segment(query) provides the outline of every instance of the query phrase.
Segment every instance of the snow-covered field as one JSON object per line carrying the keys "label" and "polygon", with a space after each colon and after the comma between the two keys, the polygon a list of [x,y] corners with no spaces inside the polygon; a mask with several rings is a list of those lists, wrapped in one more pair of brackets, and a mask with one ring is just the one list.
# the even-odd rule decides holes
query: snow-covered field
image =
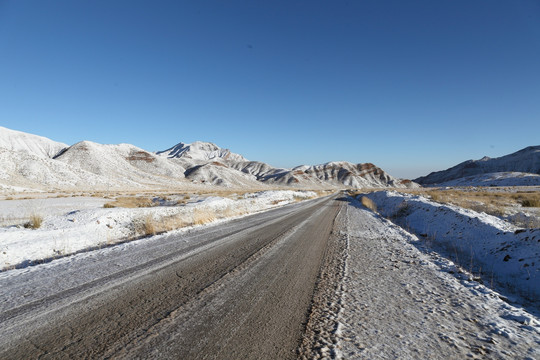
{"label": "snow-covered field", "polygon": [[[148,234],[149,230],[158,231],[179,228],[175,231],[185,231],[194,226],[199,226],[229,218],[237,217],[304,199],[317,197],[316,193],[308,191],[285,191],[268,191],[246,194],[232,198],[214,196],[193,200],[185,205],[161,206],[142,208],[104,208],[103,205],[110,200],[99,198],[50,198],[0,201],[0,270],[26,266],[37,262],[110,245],[143,236]],[[33,214],[43,218],[41,226],[37,230],[19,226]]]}
{"label": "snow-covered field", "polygon": [[[499,294],[471,278],[450,260],[424,247],[424,242],[388,220],[362,207],[359,202],[353,201],[346,209],[344,216],[346,224],[340,232],[347,240],[347,255],[344,285],[341,297],[342,308],[337,316],[336,344],[330,344],[336,356],[331,358],[399,359],[540,359],[540,320],[537,316],[503,301]],[[399,195],[394,193],[378,193],[371,197],[380,202],[381,208],[390,207]],[[466,215],[454,210],[458,215],[453,216],[447,211],[441,211],[435,216],[443,221],[436,229],[441,229],[450,221]],[[521,284],[533,283],[524,279]],[[502,274],[509,273],[502,269]]]}
{"label": "snow-covered field", "polygon": [[484,282],[510,294],[519,294],[526,300],[538,303],[540,299],[540,229],[524,229],[491,215],[451,205],[438,203],[421,196],[388,191],[382,191],[367,195],[377,206],[379,212],[415,234],[427,245],[457,263],[464,269],[482,278]]}

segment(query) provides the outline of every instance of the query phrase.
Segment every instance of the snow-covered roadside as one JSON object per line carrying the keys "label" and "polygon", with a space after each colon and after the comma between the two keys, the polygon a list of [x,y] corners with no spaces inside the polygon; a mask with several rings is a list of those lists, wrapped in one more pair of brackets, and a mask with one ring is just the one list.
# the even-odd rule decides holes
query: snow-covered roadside
{"label": "snow-covered roadside", "polygon": [[[308,191],[266,191],[247,194],[236,200],[219,197],[208,197],[199,202],[176,206],[164,206],[134,209],[93,207],[87,204],[63,213],[53,209],[46,215],[40,228],[34,230],[11,226],[0,228],[0,269],[4,270],[17,267],[23,267],[36,261],[63,256],[124,241],[144,234],[143,226],[148,219],[157,224],[163,221],[174,222],[185,229],[226,219],[245,215],[283,205],[299,200],[317,197],[316,193]],[[12,206],[9,201],[3,201],[0,206]],[[68,199],[54,199],[58,202],[73,201]],[[99,201],[95,204],[103,205]]]}
{"label": "snow-covered roadside", "polygon": [[419,196],[389,191],[383,191],[367,195],[377,206],[379,212],[424,239],[425,243],[454,261],[470,272],[482,275],[484,282],[503,287],[508,292],[522,295],[525,299],[538,302],[540,298],[540,229],[521,229],[499,218],[483,213],[450,205],[440,204]]}
{"label": "snow-covered roadside", "polygon": [[497,293],[459,273],[459,269],[453,262],[435,253],[424,253],[417,248],[422,241],[391,222],[362,207],[359,202],[351,201],[341,219],[340,234],[347,239],[348,248],[342,302],[343,306],[338,316],[337,343],[333,352],[339,358],[386,359],[390,358],[409,359],[489,358],[494,359],[540,359],[540,319],[501,300]]}

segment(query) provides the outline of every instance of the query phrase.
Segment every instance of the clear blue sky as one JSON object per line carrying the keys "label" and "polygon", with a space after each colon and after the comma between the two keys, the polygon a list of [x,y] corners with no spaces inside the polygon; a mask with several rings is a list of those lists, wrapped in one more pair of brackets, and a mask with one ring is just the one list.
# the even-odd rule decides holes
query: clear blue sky
{"label": "clear blue sky", "polygon": [[375,163],[395,176],[413,178],[473,158],[500,156],[540,142],[540,2],[512,0],[386,1],[235,1],[35,0],[0,0],[0,125],[72,144],[84,139],[104,143],[130,143],[151,151],[162,150],[179,142],[210,141],[250,158],[285,167],[339,160]]}

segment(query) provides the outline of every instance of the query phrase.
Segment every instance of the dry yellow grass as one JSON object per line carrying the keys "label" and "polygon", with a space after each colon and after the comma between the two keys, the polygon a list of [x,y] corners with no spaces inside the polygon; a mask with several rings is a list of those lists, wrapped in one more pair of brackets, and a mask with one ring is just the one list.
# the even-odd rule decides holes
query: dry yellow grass
{"label": "dry yellow grass", "polygon": [[244,214],[245,210],[233,207],[227,207],[218,211],[212,209],[202,208],[194,208],[192,216],[187,219],[185,214],[179,214],[167,216],[157,220],[152,215],[148,215],[141,219],[135,221],[135,231],[137,235],[149,236],[183,228],[189,226],[206,224],[221,218],[228,218]]}
{"label": "dry yellow grass", "polygon": [[215,212],[209,209],[205,208],[195,208],[193,212],[193,223],[196,225],[200,225],[208,223],[216,220],[216,216]]}
{"label": "dry yellow grass", "polygon": [[191,223],[187,221],[180,215],[175,215],[162,219],[162,220],[160,224],[162,231],[169,231],[179,229],[191,225]]}
{"label": "dry yellow grass", "polygon": [[[206,224],[214,221],[218,219],[229,218],[246,214],[247,212],[246,208],[242,206],[228,206],[222,209],[212,209],[201,207],[194,208],[191,214],[183,212],[180,214],[165,216],[158,219],[150,215],[138,219],[133,222],[135,236],[146,236],[159,234],[189,226]],[[155,203],[151,199],[150,194],[143,195],[138,195],[117,197],[115,201],[104,205],[105,208],[114,207],[124,207],[131,208],[155,206]],[[253,190],[242,192],[231,190],[218,191],[221,197],[227,194],[235,198],[241,196],[240,194],[253,192]],[[187,195],[170,193],[169,196],[181,196],[184,198],[177,201],[177,205],[185,204],[187,199],[191,197]],[[152,197],[158,196],[156,193],[151,193]],[[170,198],[163,194],[161,198]],[[306,199],[298,197],[297,201]],[[210,194],[215,196],[217,192]],[[322,194],[328,194],[325,190]]]}
{"label": "dry yellow grass", "polygon": [[182,214],[176,214],[178,215],[173,215],[161,218],[158,222],[152,218],[152,221],[148,221],[148,226],[145,220],[145,228],[152,231],[150,233],[146,235],[154,234],[158,234],[174,230],[180,229],[184,227],[192,225],[192,223],[185,220]]}
{"label": "dry yellow grass", "polygon": [[419,189],[415,190],[403,191],[414,194],[428,196],[434,201],[442,203],[450,204],[465,208],[498,216],[504,215],[507,207],[519,205],[525,207],[540,207],[540,192],[530,192],[520,191],[516,192],[500,191],[484,191],[450,190],[428,189]]}
{"label": "dry yellow grass", "polygon": [[540,207],[540,195],[537,197],[532,197],[526,198],[521,200],[521,205],[525,207]]}
{"label": "dry yellow grass", "polygon": [[152,215],[147,215],[144,220],[143,226],[144,234],[148,236],[149,235],[155,235],[157,231],[156,226],[156,222],[153,217]]}
{"label": "dry yellow grass", "polygon": [[152,207],[156,205],[151,198],[147,197],[136,196],[130,197],[118,197],[112,202],[104,204],[105,209],[106,208],[120,207],[125,208],[133,208]]}
{"label": "dry yellow grass", "polygon": [[42,224],[43,220],[43,217],[39,215],[35,214],[33,214],[30,216],[30,220],[26,223],[24,225],[25,228],[36,229],[40,228]]}
{"label": "dry yellow grass", "polygon": [[242,209],[229,206],[219,212],[219,217],[222,218],[228,218],[244,214],[246,212],[242,210]]}
{"label": "dry yellow grass", "polygon": [[361,200],[362,205],[371,210],[374,212],[377,212],[377,208],[375,203],[370,199],[362,195]]}
{"label": "dry yellow grass", "polygon": [[134,222],[135,234],[138,236],[150,236],[182,228],[191,224],[184,221],[180,215],[175,215],[166,217],[156,220],[152,214],[149,214],[139,219]]}

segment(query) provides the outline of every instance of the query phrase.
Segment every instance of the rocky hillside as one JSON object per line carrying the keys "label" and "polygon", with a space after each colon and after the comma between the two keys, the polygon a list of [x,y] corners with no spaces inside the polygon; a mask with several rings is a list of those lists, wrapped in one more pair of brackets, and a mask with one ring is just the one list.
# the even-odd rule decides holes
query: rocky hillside
{"label": "rocky hillside", "polygon": [[423,185],[428,185],[441,184],[453,180],[483,174],[506,172],[515,172],[536,174],[540,174],[540,146],[531,146],[511,154],[496,158],[484,157],[478,160],[468,160],[446,170],[434,172],[426,176],[420,177],[413,181]]}
{"label": "rocky hillside", "polygon": [[374,165],[369,163],[359,164],[354,164],[347,162],[332,162],[313,166],[299,166],[292,169],[274,169],[263,163],[238,163],[234,165],[241,171],[255,175],[259,181],[266,183],[299,187],[319,186],[328,185],[337,187],[344,186],[357,188],[370,187],[396,187],[400,188],[411,187],[415,187],[415,184],[409,181],[396,179]]}

